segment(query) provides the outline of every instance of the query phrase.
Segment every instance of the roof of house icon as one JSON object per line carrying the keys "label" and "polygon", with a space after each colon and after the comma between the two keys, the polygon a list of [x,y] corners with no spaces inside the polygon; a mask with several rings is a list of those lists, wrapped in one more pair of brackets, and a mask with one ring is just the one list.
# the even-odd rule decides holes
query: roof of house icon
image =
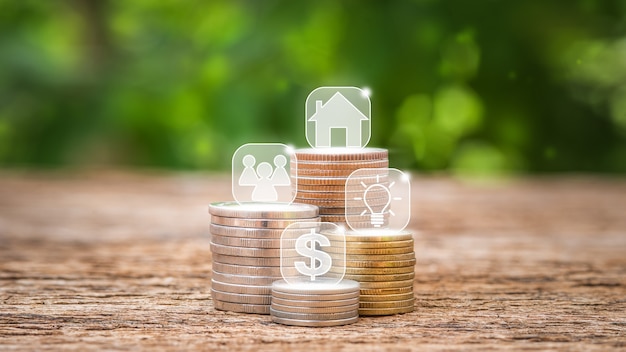
{"label": "roof of house icon", "polygon": [[325,104],[320,100],[316,100],[315,112],[307,121],[316,123],[315,144],[316,147],[331,147],[331,129],[345,129],[347,147],[361,147],[361,121],[370,120],[346,98],[340,92],[336,92]]}

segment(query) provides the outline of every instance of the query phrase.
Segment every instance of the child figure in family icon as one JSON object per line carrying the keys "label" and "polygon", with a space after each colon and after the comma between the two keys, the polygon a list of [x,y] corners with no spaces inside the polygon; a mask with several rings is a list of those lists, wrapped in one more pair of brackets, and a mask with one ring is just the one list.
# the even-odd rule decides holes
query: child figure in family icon
{"label": "child figure in family icon", "polygon": [[290,178],[285,169],[287,161],[285,155],[276,155],[273,161],[275,168],[269,162],[262,162],[257,165],[255,171],[256,158],[252,155],[248,154],[243,157],[242,162],[245,167],[238,181],[239,186],[255,186],[251,196],[252,200],[261,202],[268,201],[278,201],[278,195],[275,186],[291,186]]}

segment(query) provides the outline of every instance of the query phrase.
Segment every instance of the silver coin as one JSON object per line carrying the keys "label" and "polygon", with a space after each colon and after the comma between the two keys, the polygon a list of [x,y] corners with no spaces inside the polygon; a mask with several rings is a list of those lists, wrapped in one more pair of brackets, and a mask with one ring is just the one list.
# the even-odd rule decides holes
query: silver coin
{"label": "silver coin", "polygon": [[219,262],[220,263],[236,265],[252,266],[267,267],[280,267],[281,262],[279,257],[247,257],[228,255],[224,255],[217,253],[212,253],[213,263]]}
{"label": "silver coin", "polygon": [[282,276],[274,276],[270,277],[264,276],[254,276],[242,275],[228,274],[212,271],[212,279],[221,282],[231,284],[247,285],[266,286],[270,286],[273,282],[282,278]]}
{"label": "silver coin", "polygon": [[412,287],[414,283],[414,280],[409,280],[389,281],[379,282],[381,281],[371,282],[361,282],[360,284],[362,289],[368,289],[387,288]]}
{"label": "silver coin", "polygon": [[234,237],[241,238],[252,238],[275,239],[279,239],[283,233],[284,229],[271,229],[267,228],[261,229],[253,228],[235,227],[212,224],[210,224],[210,233],[214,235]]}
{"label": "silver coin", "polygon": [[211,223],[219,225],[236,227],[257,228],[265,229],[263,228],[283,229],[292,224],[300,222],[320,222],[320,217],[305,219],[264,219],[242,218],[237,218],[223,217],[212,215],[211,218]]}
{"label": "silver coin", "polygon": [[260,295],[271,295],[271,286],[244,285],[240,284],[233,284],[216,281],[212,279],[211,282],[211,286],[214,290],[231,293],[251,294]]}
{"label": "silver coin", "polygon": [[281,276],[280,267],[249,266],[235,265],[231,264],[227,264],[216,262],[212,262],[212,270],[222,273],[229,274],[241,275],[258,276]]}
{"label": "silver coin", "polygon": [[336,313],[353,312],[357,311],[360,306],[358,302],[347,306],[314,307],[295,306],[287,305],[282,305],[271,301],[271,308],[277,311],[289,313],[310,314],[325,314]]}
{"label": "silver coin", "polygon": [[[211,237],[211,242],[217,244],[227,246],[231,246],[253,248],[280,248],[281,241],[280,238],[273,239],[257,238],[244,238],[223,236],[212,234]],[[293,240],[294,244],[295,247],[295,240]]]}
{"label": "silver coin", "polygon": [[[372,302],[395,301],[400,301],[409,299],[414,298],[414,292],[401,294],[375,295],[361,295],[359,299],[361,303],[362,302]],[[272,296],[272,300],[274,299]]]}
{"label": "silver coin", "polygon": [[314,294],[316,293],[306,294],[285,293],[278,291],[272,291],[272,299],[282,299],[290,301],[307,302],[319,301],[320,302],[329,302],[328,305],[333,304],[330,302],[337,302],[354,299],[358,299],[361,291],[357,290],[352,292],[332,294]]}
{"label": "silver coin", "polygon": [[265,203],[261,202],[244,202],[240,203],[234,202],[217,202],[209,204],[209,213],[216,216],[236,218],[276,219],[293,219],[314,218],[318,216],[318,208],[309,205],[294,203],[289,204],[287,203],[269,202]]}
{"label": "silver coin", "polygon": [[263,305],[247,304],[228,302],[217,300],[213,300],[214,307],[219,310],[237,312],[241,313],[262,314],[270,314],[270,305]]}
{"label": "silver coin", "polygon": [[225,255],[245,257],[263,257],[276,258],[280,257],[280,249],[274,248],[251,248],[243,247],[225,246],[213,243],[210,243],[210,248],[212,253],[220,254]]}
{"label": "silver coin", "polygon": [[263,295],[238,294],[234,293],[224,292],[211,289],[211,297],[215,300],[226,302],[238,303],[249,304],[262,304],[269,305],[271,302],[271,296]]}
{"label": "silver coin", "polygon": [[373,275],[345,275],[344,278],[353,280],[361,282],[366,282],[389,281],[412,280],[415,278],[415,272],[399,274]]}
{"label": "silver coin", "polygon": [[[274,295],[272,295],[271,299],[271,303],[295,307],[328,307],[347,306],[357,304],[359,303],[359,297],[358,295],[352,298],[347,299],[329,300],[312,300],[290,299],[281,298]],[[311,298],[315,298],[322,295],[311,295],[310,294]],[[331,295],[323,295],[323,297],[327,296]]]}
{"label": "silver coin", "polygon": [[309,320],[331,320],[346,319],[358,316],[358,309],[353,309],[352,311],[336,313],[300,313],[284,312],[279,310],[273,309],[270,305],[270,314],[277,317],[282,318],[292,319]]}
{"label": "silver coin", "polygon": [[406,313],[413,312],[414,310],[414,305],[409,307],[387,308],[365,308],[359,309],[359,315],[368,316],[375,316],[390,315]]}
{"label": "silver coin", "polygon": [[310,327],[325,327],[346,325],[358,322],[359,317],[357,316],[353,318],[333,320],[324,320],[322,321],[310,320],[292,319],[282,318],[272,316],[271,318],[273,322],[285,325],[297,326]]}
{"label": "silver coin", "polygon": [[389,301],[367,302],[360,302],[359,308],[361,309],[365,308],[369,309],[380,308],[390,308],[413,307],[416,299],[410,297],[409,299],[398,301]]}
{"label": "silver coin", "polygon": [[342,280],[337,283],[335,279],[330,279],[321,277],[316,279],[316,281],[307,281],[301,280],[294,283],[289,283],[284,280],[275,281],[272,285],[272,291],[295,294],[316,294],[320,295],[329,294],[347,293],[357,291],[359,290],[360,286],[358,282],[351,280]]}

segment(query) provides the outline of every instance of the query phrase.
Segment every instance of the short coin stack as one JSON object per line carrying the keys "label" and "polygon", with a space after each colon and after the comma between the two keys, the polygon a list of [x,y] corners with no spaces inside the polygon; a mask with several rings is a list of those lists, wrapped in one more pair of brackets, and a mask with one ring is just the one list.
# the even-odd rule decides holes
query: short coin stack
{"label": "short coin stack", "polygon": [[212,281],[211,292],[214,304],[216,309],[247,313],[270,314],[271,286],[274,281],[281,279],[280,264],[280,237],[285,227],[296,222],[319,222],[318,207],[305,204],[259,203],[252,202],[248,203],[222,202],[209,205],[211,220]]}
{"label": "short coin stack", "polygon": [[287,282],[283,280],[277,281],[272,284],[272,294],[270,314],[273,322],[289,325],[314,327],[346,325],[357,321],[359,314],[359,283],[352,280],[341,280],[338,284],[335,279],[327,280],[318,277],[315,281]]}
{"label": "short coin stack", "polygon": [[[321,220],[325,222],[345,223],[346,207],[346,198],[363,196],[363,190],[360,185],[354,189],[345,189],[346,180],[353,171],[364,168],[373,169],[379,168],[384,169],[388,167],[388,153],[387,149],[369,148],[327,148],[325,149],[298,149],[294,151],[298,162],[291,162],[291,173],[292,179],[297,185],[296,202],[317,205],[320,209]],[[352,222],[359,222],[359,216],[363,209],[362,202],[354,202]],[[365,228],[370,218],[363,214],[362,219]],[[378,202],[374,197],[373,203]],[[372,173],[372,178],[376,177]]]}
{"label": "short coin stack", "polygon": [[387,315],[410,312],[414,310],[414,303],[413,284],[415,275],[414,268],[416,262],[414,250],[414,242],[412,234],[406,231],[397,232],[381,229],[373,229],[356,232],[347,232],[345,236],[346,240],[346,273],[345,278],[360,282],[361,289],[359,315]]}

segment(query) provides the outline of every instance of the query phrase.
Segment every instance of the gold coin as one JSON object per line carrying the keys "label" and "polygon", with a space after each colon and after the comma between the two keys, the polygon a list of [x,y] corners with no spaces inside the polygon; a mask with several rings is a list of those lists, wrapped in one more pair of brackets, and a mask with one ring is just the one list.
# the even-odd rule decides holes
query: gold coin
{"label": "gold coin", "polygon": [[210,220],[214,224],[227,226],[253,228],[267,228],[282,229],[294,223],[303,222],[320,222],[320,217],[305,219],[256,219],[236,218],[222,217],[213,215]]}
{"label": "gold coin", "polygon": [[388,159],[388,152],[386,149],[372,148],[307,148],[303,149],[295,149],[295,155],[298,161],[348,161],[367,160]]}
{"label": "gold coin", "polygon": [[[362,168],[348,168],[338,169],[330,168],[332,169],[320,168],[302,168],[298,166],[294,167],[292,164],[291,170],[291,174],[300,177],[346,177],[350,176],[353,172]],[[388,177],[388,171],[386,167],[385,168],[375,169],[366,169],[360,172],[359,177],[378,176],[382,177]]]}
{"label": "gold coin", "polygon": [[414,298],[414,292],[402,294],[378,295],[361,295],[359,299],[361,303],[362,302],[373,302],[396,301],[400,301],[409,299]]}
{"label": "gold coin", "polygon": [[368,282],[389,281],[412,280],[415,278],[415,272],[400,274],[380,275],[353,275],[347,274],[343,277],[346,279],[349,279],[361,282]]}
{"label": "gold coin", "polygon": [[415,258],[410,260],[390,261],[354,261],[354,260],[346,262],[346,267],[359,268],[390,268],[399,267],[414,266],[416,262]]}
{"label": "gold coin", "polygon": [[415,271],[415,266],[406,266],[404,267],[378,268],[353,268],[347,267],[345,273],[347,275],[383,275],[394,274],[411,273]]}
{"label": "gold coin", "polygon": [[[344,185],[340,185],[308,184],[298,184],[297,190],[300,192],[311,192],[334,193],[340,193],[344,194],[346,192],[359,192],[363,193],[364,189],[362,185],[350,185],[348,186]],[[388,186],[389,182],[380,182],[380,184],[384,186]]]}
{"label": "gold coin", "polygon": [[[377,248],[365,248],[353,247],[349,245],[349,242],[346,242],[346,255],[354,255],[358,254],[363,255],[392,255],[414,253],[414,247],[399,247]],[[330,252],[343,252],[343,248],[329,247],[324,250]]]}
{"label": "gold coin", "polygon": [[360,302],[360,309],[377,309],[394,308],[409,307],[413,307],[415,302],[415,298],[409,298],[409,299],[397,301],[375,302]]}
{"label": "gold coin", "polygon": [[380,255],[368,254],[351,254],[347,249],[346,260],[347,262],[354,261],[366,261],[364,260],[371,261],[399,261],[415,259],[415,253],[394,254],[388,255],[384,254]]}
{"label": "gold coin", "polygon": [[362,296],[377,295],[394,295],[405,294],[409,293],[413,294],[413,285],[410,286],[393,288],[375,289],[367,289],[361,288],[360,293]]}
{"label": "gold coin", "polygon": [[369,282],[360,282],[361,289],[376,289],[393,288],[406,287],[413,286],[414,280],[410,279],[409,280],[391,281],[385,281],[379,282],[381,281]]}
{"label": "gold coin", "polygon": [[283,305],[279,304],[272,300],[271,304],[271,308],[278,311],[290,313],[312,314],[316,314],[339,313],[350,312],[354,313],[360,306],[359,302],[353,303],[349,305],[343,306],[325,306],[313,307],[297,306]]}
{"label": "gold coin", "polygon": [[298,169],[325,169],[330,170],[347,169],[356,170],[364,168],[388,168],[389,164],[388,159],[381,159],[377,160],[358,161],[346,162],[327,162],[305,161],[297,161],[292,163],[291,167],[297,166]]}
{"label": "gold coin", "polygon": [[[332,177],[310,176],[296,176],[292,174],[291,179],[292,183],[299,185],[297,186],[304,185],[326,185],[341,186],[345,186],[346,184],[347,177]],[[384,177],[376,176],[365,176],[358,178],[364,182],[364,183],[369,184],[374,182],[381,184],[388,182],[388,176],[382,176]]]}
{"label": "gold coin", "polygon": [[[345,237],[346,248],[355,249],[375,249],[398,248],[414,248],[414,244],[413,240],[395,241],[384,241],[374,242],[376,241],[366,242],[352,241],[347,237]],[[342,241],[342,237],[325,233],[322,234],[332,241]]]}
{"label": "gold coin", "polygon": [[414,310],[414,305],[409,307],[389,308],[370,308],[372,309],[364,308],[359,308],[359,315],[368,316],[377,316],[390,315],[406,313],[413,312]]}
{"label": "gold coin", "polygon": [[387,229],[364,229],[357,231],[348,231],[345,233],[346,241],[355,242],[392,242],[409,240],[413,240],[413,236],[411,232],[407,231],[398,231]]}
{"label": "gold coin", "polygon": [[[304,191],[298,190],[296,194],[297,198],[307,199],[338,200],[353,200],[362,202],[364,192],[331,192],[309,191]],[[384,198],[388,200],[389,197],[385,191],[374,190],[368,193],[368,200]],[[363,210],[367,209],[363,202]]]}
{"label": "gold coin", "polygon": [[220,310],[236,312],[242,313],[263,314],[270,314],[270,305],[243,304],[239,303],[226,302],[214,299],[213,302],[216,309]]}

